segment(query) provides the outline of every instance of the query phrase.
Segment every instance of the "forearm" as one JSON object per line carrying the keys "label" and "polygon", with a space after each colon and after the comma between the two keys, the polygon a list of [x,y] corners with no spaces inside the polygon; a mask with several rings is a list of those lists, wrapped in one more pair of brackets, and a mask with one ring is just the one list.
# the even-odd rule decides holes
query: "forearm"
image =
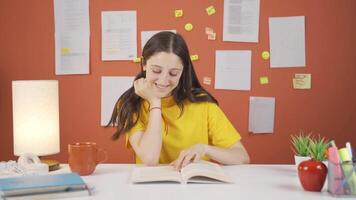
{"label": "forearm", "polygon": [[143,162],[148,165],[154,165],[158,164],[162,143],[162,122],[161,109],[152,109],[149,114],[149,118],[147,128],[140,139],[138,143],[138,148],[137,150],[140,157]]}
{"label": "forearm", "polygon": [[250,162],[249,156],[247,152],[244,148],[243,146],[235,145],[229,148],[223,148],[214,146],[206,145],[205,148],[205,155],[211,159],[216,161],[222,164],[230,165],[239,164],[246,164]]}

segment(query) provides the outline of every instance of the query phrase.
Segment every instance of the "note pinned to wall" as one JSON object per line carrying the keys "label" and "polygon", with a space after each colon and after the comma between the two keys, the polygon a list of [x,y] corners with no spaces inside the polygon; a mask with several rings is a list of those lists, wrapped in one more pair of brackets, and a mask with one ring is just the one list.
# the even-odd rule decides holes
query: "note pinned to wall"
{"label": "note pinned to wall", "polygon": [[270,51],[271,56],[270,59],[270,64],[271,68],[294,67],[305,67],[305,16],[297,16],[295,17],[270,17],[269,20]]}
{"label": "note pinned to wall", "polygon": [[136,34],[137,30],[136,23],[136,11],[104,11],[101,13],[102,25],[102,50],[102,61],[123,60],[133,60],[137,55],[137,38]]}
{"label": "note pinned to wall", "polygon": [[216,50],[215,69],[215,89],[241,90],[250,90],[251,86],[251,50]]}
{"label": "note pinned to wall", "polygon": [[275,98],[273,97],[250,97],[249,108],[249,132],[256,133],[273,133],[274,129],[275,104]]}
{"label": "note pinned to wall", "polygon": [[103,76],[101,79],[101,126],[106,126],[107,124],[110,120],[115,104],[118,99],[126,90],[130,88],[133,84],[134,77],[114,76]]}
{"label": "note pinned to wall", "polygon": [[295,74],[295,77],[293,79],[293,88],[296,89],[311,89],[311,74]]}
{"label": "note pinned to wall", "polygon": [[193,24],[191,23],[186,23],[184,27],[185,30],[189,32],[193,30]]}
{"label": "note pinned to wall", "polygon": [[223,28],[223,41],[244,42],[253,42],[258,43],[259,30],[260,0],[224,0],[224,5]]}
{"label": "note pinned to wall", "polygon": [[141,49],[145,48],[144,47],[144,46],[151,37],[157,33],[161,32],[162,31],[170,31],[176,33],[176,30],[172,30],[174,29],[170,30],[158,30],[146,31],[142,31],[141,34]]}
{"label": "note pinned to wall", "polygon": [[260,80],[260,84],[263,85],[270,83],[269,82],[269,80],[267,76],[261,76],[259,80]]}
{"label": "note pinned to wall", "polygon": [[195,61],[199,60],[199,55],[195,54],[190,56],[191,61]]}
{"label": "note pinned to wall", "polygon": [[204,76],[203,79],[203,84],[207,85],[211,85],[211,80],[212,82],[211,77],[208,77]]}
{"label": "note pinned to wall", "polygon": [[209,27],[205,27],[205,33],[207,34],[208,38],[208,40],[215,40],[216,38],[216,34],[213,29]]}
{"label": "note pinned to wall", "polygon": [[79,0],[74,3],[70,0],[54,0],[55,34],[55,71],[56,75],[81,74],[89,74],[89,52],[90,44],[89,5],[89,0]]}
{"label": "note pinned to wall", "polygon": [[214,6],[210,6],[206,8],[206,11],[209,16],[210,16],[216,13],[216,10]]}
{"label": "note pinned to wall", "polygon": [[183,10],[182,9],[179,9],[175,10],[174,14],[175,12],[175,17],[178,18],[183,16]]}
{"label": "note pinned to wall", "polygon": [[136,63],[141,63],[141,57],[137,57],[133,59],[133,62]]}

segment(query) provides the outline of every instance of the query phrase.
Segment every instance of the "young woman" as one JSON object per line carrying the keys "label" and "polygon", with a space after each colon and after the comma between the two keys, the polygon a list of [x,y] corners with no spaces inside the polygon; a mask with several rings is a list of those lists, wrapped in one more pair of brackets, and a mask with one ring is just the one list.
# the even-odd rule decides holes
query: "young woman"
{"label": "young woman", "polygon": [[192,162],[202,159],[211,159],[222,164],[236,164],[249,163],[249,155],[240,141],[241,137],[219,107],[216,99],[202,88],[196,76],[187,46],[181,35],[170,32],[161,32],[154,35],[145,45],[142,54],[142,71],[136,76],[133,86],[124,93],[118,100],[115,106],[109,125],[117,126],[117,130],[112,137],[115,140],[125,133],[127,145],[133,147],[136,157],[136,162],[148,165],[156,165],[160,163],[171,163],[177,170]]}

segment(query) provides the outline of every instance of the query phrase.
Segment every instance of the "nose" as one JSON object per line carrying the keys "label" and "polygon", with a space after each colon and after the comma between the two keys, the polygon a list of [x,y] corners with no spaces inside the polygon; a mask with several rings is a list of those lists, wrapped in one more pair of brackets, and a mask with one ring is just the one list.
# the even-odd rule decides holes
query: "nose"
{"label": "nose", "polygon": [[169,74],[167,73],[162,73],[160,77],[159,75],[159,78],[157,82],[159,84],[164,85],[168,85],[169,83]]}

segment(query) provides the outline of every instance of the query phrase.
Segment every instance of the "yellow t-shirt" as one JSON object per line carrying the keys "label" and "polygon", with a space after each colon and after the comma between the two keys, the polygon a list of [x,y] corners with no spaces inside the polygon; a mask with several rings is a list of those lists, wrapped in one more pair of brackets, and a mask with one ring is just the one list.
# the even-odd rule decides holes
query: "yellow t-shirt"
{"label": "yellow t-shirt", "polygon": [[[162,122],[162,146],[159,161],[159,163],[169,163],[177,159],[182,150],[196,144],[207,144],[219,147],[228,147],[240,140],[241,136],[236,130],[220,108],[214,103],[209,102],[193,103],[187,100],[184,104],[184,113],[180,116],[181,111],[172,96],[162,99],[162,113],[163,117]],[[126,136],[126,145],[129,146],[128,136],[137,131],[143,131],[147,128],[149,114],[148,110],[150,105],[145,100],[140,109],[140,117],[136,125],[130,130]],[[136,154],[136,163],[143,163],[137,155]]]}

